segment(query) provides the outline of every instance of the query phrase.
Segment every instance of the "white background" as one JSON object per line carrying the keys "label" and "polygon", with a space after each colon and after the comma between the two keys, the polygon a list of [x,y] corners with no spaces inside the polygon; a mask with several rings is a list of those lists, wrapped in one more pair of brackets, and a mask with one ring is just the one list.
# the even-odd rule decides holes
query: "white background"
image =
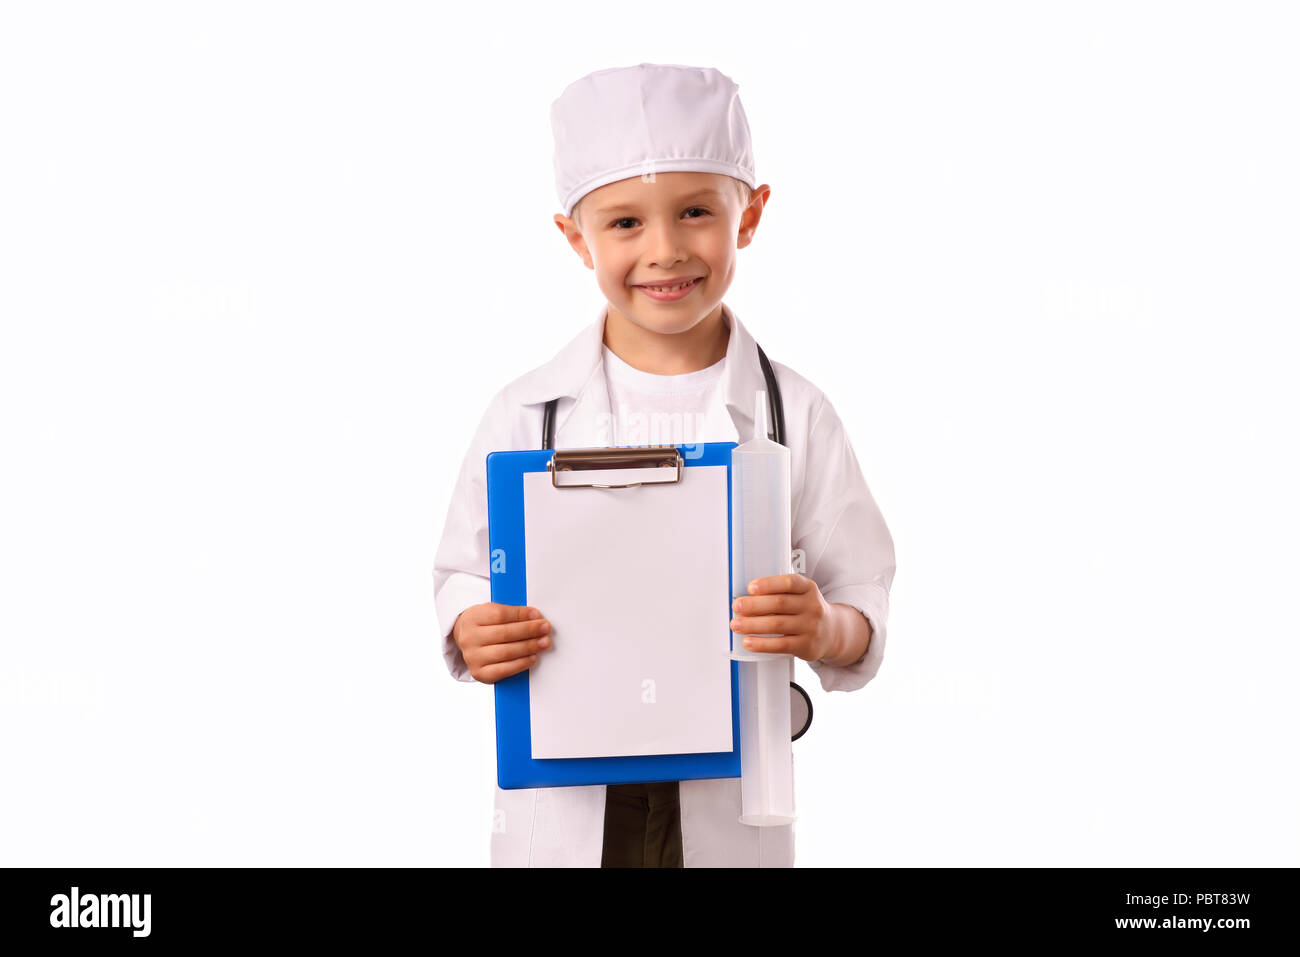
{"label": "white background", "polygon": [[457,467],[488,398],[506,382],[548,359],[597,315],[600,291],[556,229],[548,106],[567,83],[592,70],[650,61],[715,66],[739,82],[770,204],[726,299],[773,357],[806,375],[835,402],[897,544],[888,651],[879,677],[855,694],[815,692],[816,724],[796,746],[798,865],[1300,865],[1296,752],[1297,405],[1297,32],[1284,4],[546,4],[226,3],[7,4],[0,15],[0,642],[0,865],[486,864],[495,769],[491,688],[451,680],[440,656],[431,566]]}

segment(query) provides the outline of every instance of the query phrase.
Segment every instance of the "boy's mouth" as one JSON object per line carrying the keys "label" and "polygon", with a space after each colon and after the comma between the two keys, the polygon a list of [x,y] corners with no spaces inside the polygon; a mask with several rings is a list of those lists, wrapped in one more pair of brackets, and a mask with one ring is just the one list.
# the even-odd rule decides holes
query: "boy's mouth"
{"label": "boy's mouth", "polygon": [[661,285],[647,285],[643,284],[634,286],[656,301],[672,301],[682,298],[700,283],[703,277],[697,277],[687,281],[673,284]]}

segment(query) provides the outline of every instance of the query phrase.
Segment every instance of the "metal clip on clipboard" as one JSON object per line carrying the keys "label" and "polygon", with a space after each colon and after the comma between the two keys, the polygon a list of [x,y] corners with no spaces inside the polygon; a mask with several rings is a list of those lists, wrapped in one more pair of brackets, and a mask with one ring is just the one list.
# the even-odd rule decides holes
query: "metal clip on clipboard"
{"label": "metal clip on clipboard", "polygon": [[[681,482],[684,464],[680,450],[673,446],[648,446],[640,447],[591,448],[556,451],[547,465],[554,488],[599,488],[606,489],[639,487],[643,485],[672,484]],[[559,482],[560,472],[606,471],[619,469],[675,469],[674,477],[619,484],[603,484],[592,482]]]}

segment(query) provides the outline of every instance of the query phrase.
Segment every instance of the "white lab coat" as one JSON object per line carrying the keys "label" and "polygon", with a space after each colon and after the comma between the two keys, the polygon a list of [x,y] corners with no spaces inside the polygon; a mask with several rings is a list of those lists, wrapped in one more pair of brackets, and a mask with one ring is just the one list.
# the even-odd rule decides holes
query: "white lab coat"
{"label": "white lab coat", "polygon": [[[878,671],[885,646],[888,595],[896,567],[892,538],[863,477],[849,439],[831,403],[817,387],[780,362],[771,361],[783,401],[787,443],[791,453],[792,544],[827,601],[851,605],[869,617],[873,631],[867,654],[855,664],[839,668],[820,661],[809,663],[825,691],[861,689]],[[485,459],[490,451],[540,449],[544,403],[556,397],[555,444],[556,449],[607,446],[609,405],[602,352],[605,304],[596,320],[546,363],[510,382],[492,398],[462,463],[434,563],[435,609],[441,626],[444,658],[453,678],[474,682],[451,632],[457,616],[469,606],[491,601]],[[602,857],[605,785],[496,791],[491,840],[492,866],[599,866]],[[680,781],[683,866],[793,866],[793,826],[755,827],[739,823],[741,808],[739,778]],[[702,441],[747,441],[752,437],[755,391],[766,389],[754,341],[729,307],[723,306],[731,328],[721,391],[728,415],[711,417],[720,433],[698,437]]]}

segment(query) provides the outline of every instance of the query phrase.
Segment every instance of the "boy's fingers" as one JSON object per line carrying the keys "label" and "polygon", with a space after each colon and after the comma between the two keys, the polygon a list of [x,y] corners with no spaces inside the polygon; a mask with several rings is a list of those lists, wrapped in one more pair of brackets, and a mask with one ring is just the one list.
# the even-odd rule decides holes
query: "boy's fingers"
{"label": "boy's fingers", "polygon": [[529,606],[515,606],[496,603],[489,604],[483,616],[480,620],[480,624],[488,625],[512,623],[521,621],[538,619],[542,616],[538,610]]}
{"label": "boy's fingers", "polygon": [[542,639],[537,639],[485,645],[480,648],[478,654],[480,661],[490,664],[495,664],[532,656],[550,647],[549,636],[545,647],[539,643]]}
{"label": "boy's fingers", "polygon": [[519,620],[511,623],[487,626],[484,630],[484,644],[497,644],[507,642],[519,641],[532,638],[539,638],[550,633],[550,623],[544,619]]}
{"label": "boy's fingers", "polygon": [[747,650],[771,653],[794,653],[795,639],[788,637],[743,637],[738,634],[737,641]]}
{"label": "boy's fingers", "polygon": [[524,670],[534,663],[534,659],[530,657],[517,659],[506,663],[486,665],[479,670],[478,681],[491,684]]}
{"label": "boy's fingers", "polygon": [[734,615],[798,614],[806,599],[800,594],[781,593],[766,595],[753,595],[733,600],[732,610]]}
{"label": "boy's fingers", "polygon": [[763,594],[801,592],[807,591],[812,583],[807,577],[796,573],[789,573],[781,575],[759,578],[750,582],[747,589],[750,594]]}
{"label": "boy's fingers", "polygon": [[739,617],[732,619],[730,627],[737,635],[795,635],[800,633],[800,622],[796,616],[773,615]]}

